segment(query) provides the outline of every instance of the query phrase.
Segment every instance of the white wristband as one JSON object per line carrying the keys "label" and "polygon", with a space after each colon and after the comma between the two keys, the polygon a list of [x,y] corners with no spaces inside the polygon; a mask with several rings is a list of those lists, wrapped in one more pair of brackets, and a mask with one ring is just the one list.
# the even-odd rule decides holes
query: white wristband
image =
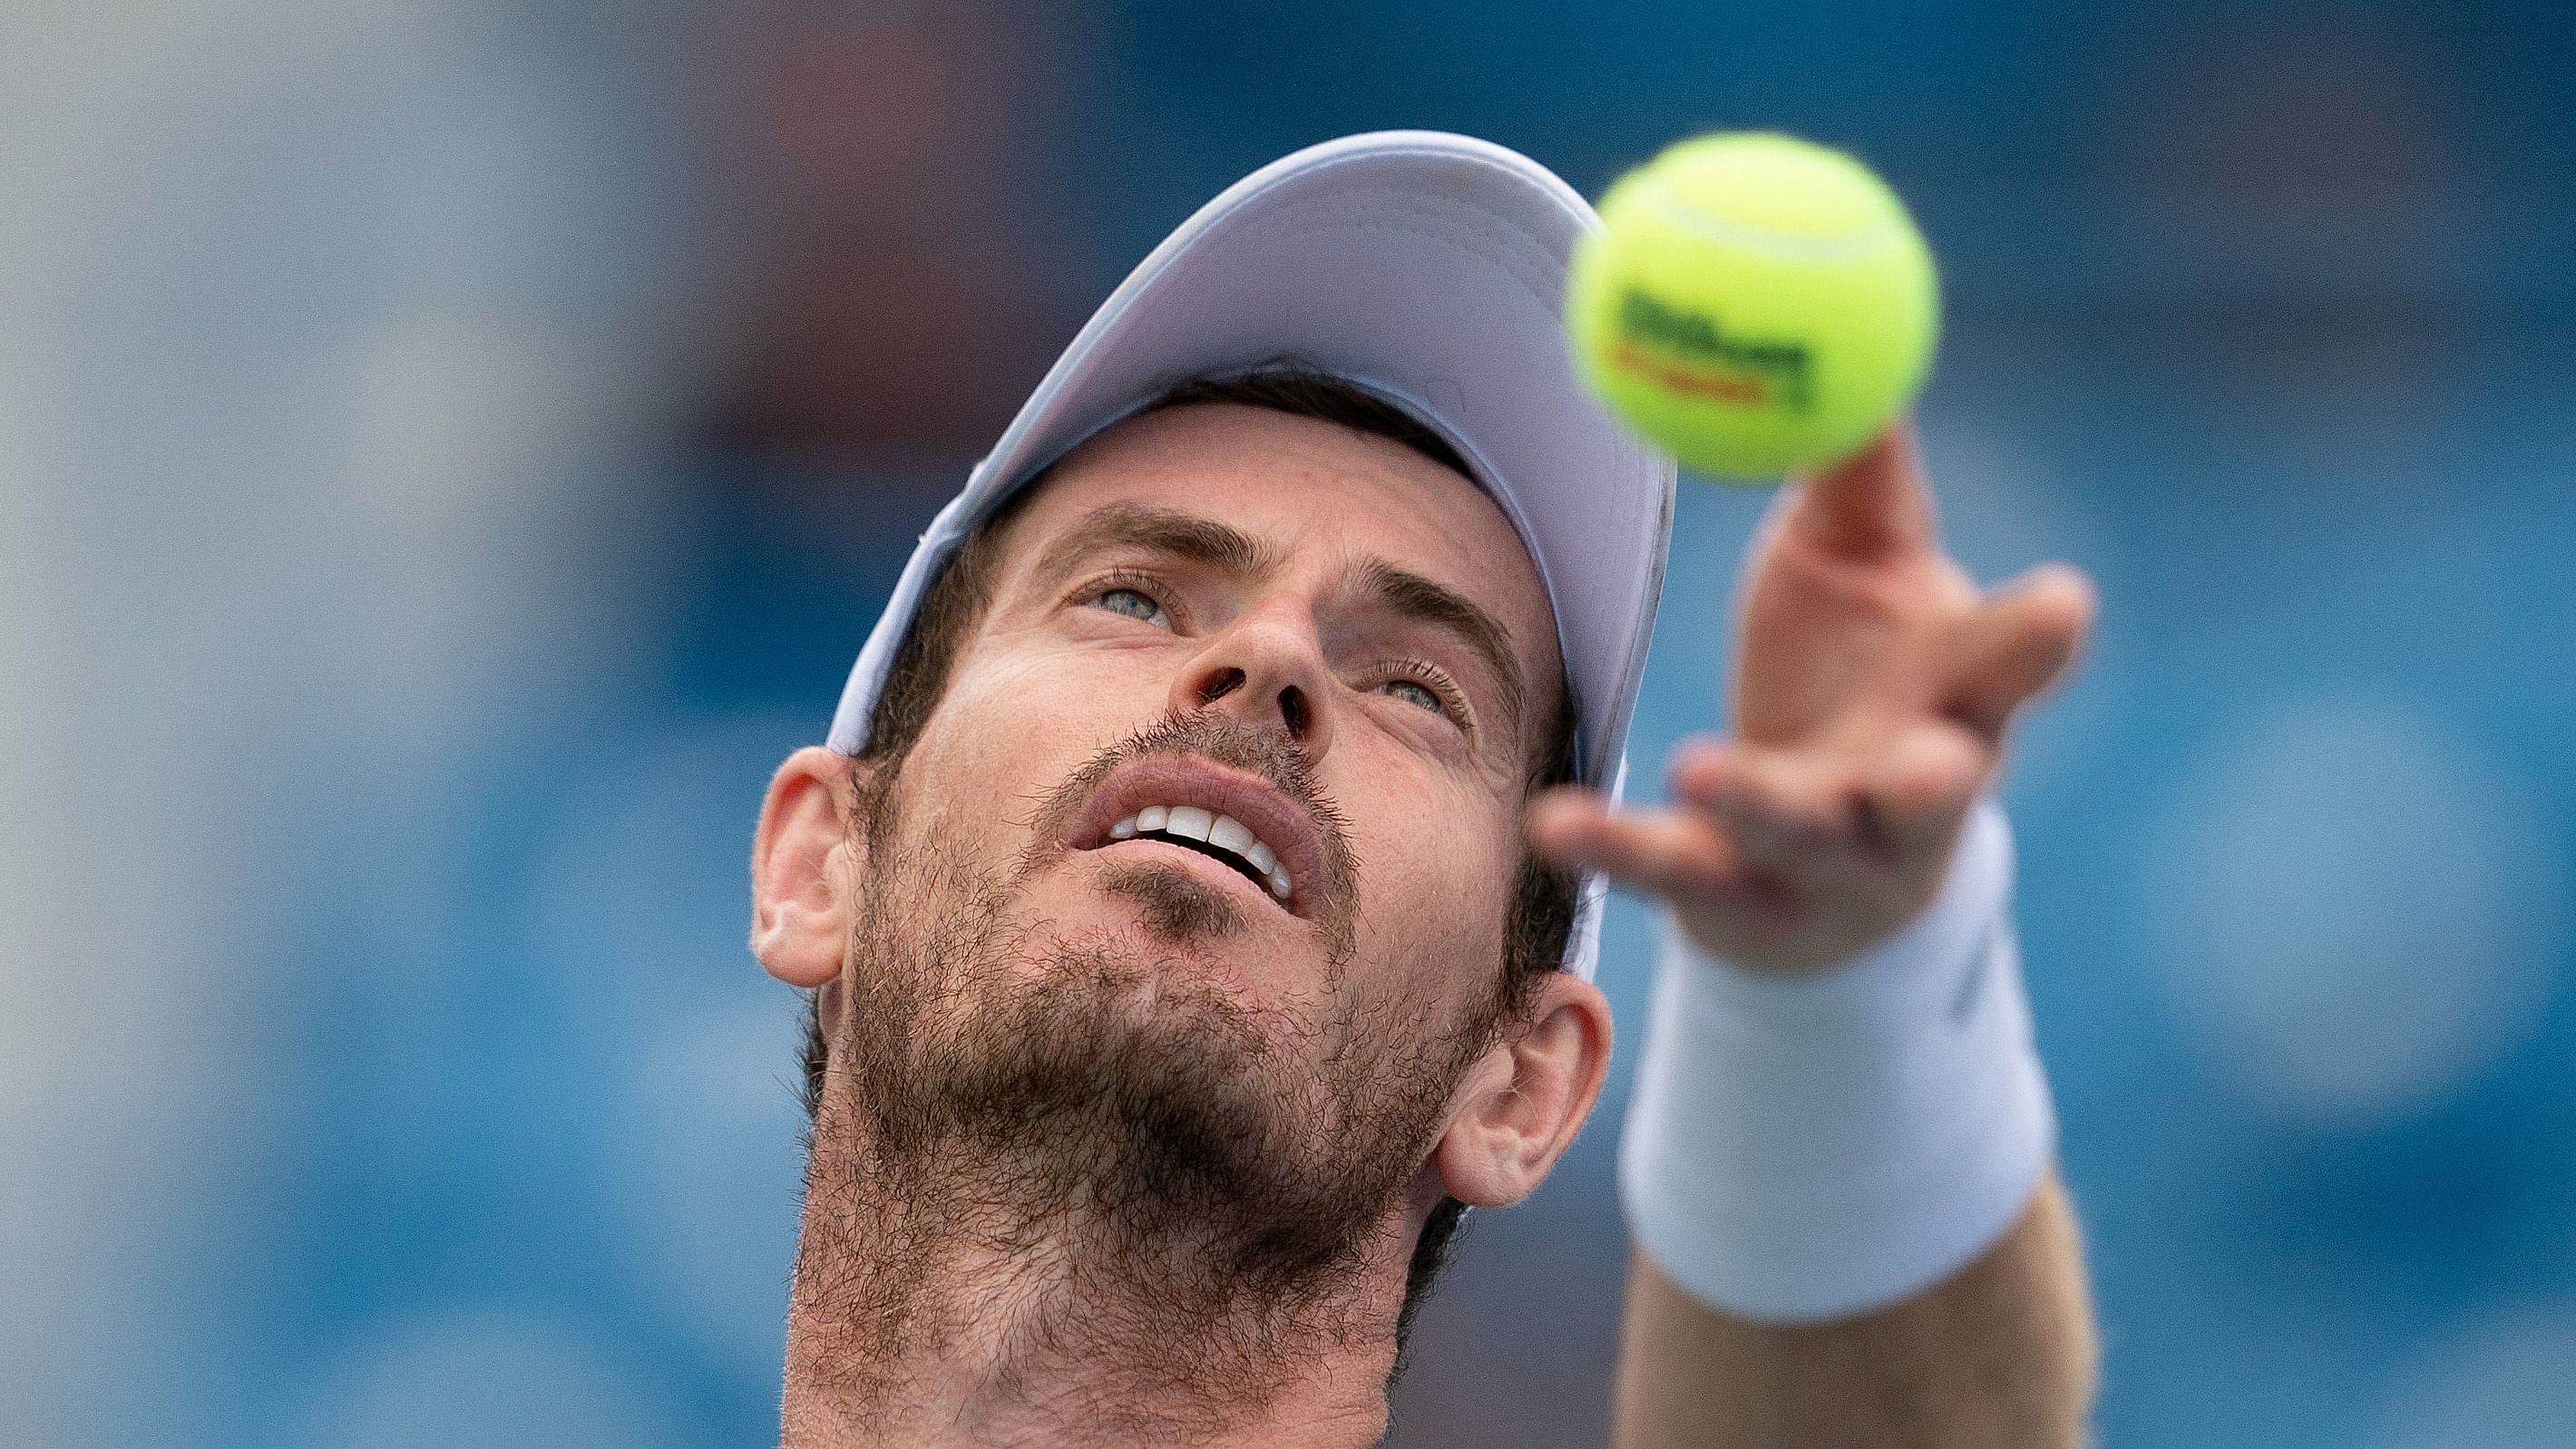
{"label": "white wristband", "polygon": [[1942,890],[1924,915],[1851,962],[1811,975],[1755,975],[1695,951],[1667,914],[1653,1010],[1619,1162],[1628,1224],[1645,1254],[1683,1291],[1749,1320],[1803,1323],[1849,1316],[1898,1301],[1951,1275],[2001,1236],[2024,1211],[2054,1150],[2055,1116],[2035,1048],[2008,908],[2013,848],[2000,807],[1981,800],[1969,817]]}

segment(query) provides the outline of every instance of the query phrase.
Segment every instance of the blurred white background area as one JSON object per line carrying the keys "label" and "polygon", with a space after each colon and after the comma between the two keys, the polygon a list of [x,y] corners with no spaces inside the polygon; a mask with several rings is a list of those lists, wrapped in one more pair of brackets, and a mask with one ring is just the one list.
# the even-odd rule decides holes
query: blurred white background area
{"label": "blurred white background area", "polygon": [[[684,9],[628,6],[607,26],[485,4],[27,4],[0,11],[0,723],[0,1444],[205,1443],[237,1419],[263,1349],[240,1307],[281,1160],[296,1157],[315,1068],[282,999],[308,985],[277,950],[280,910],[309,902],[317,859],[348,909],[331,928],[383,937],[322,943],[353,971],[412,973],[372,995],[386,1014],[442,989],[446,855],[437,820],[484,727],[578,699],[631,643],[616,621],[669,527],[650,449],[701,360],[707,231],[679,155],[686,139],[668,68]],[[333,1028],[403,1036],[394,1021]]]}

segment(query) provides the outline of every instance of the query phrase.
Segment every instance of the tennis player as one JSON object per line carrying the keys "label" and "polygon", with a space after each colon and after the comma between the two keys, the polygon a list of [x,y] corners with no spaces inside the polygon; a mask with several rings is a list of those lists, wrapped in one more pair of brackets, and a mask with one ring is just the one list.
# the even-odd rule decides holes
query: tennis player
{"label": "tennis player", "polygon": [[[1620,1445],[2060,1445],[2079,1443],[2093,1380],[2094,1332],[2007,914],[2013,851],[1991,793],[2013,716],[2070,665],[2092,610],[2083,579],[2057,567],[1983,594],[1942,551],[1919,459],[1905,430],[1781,498],[1748,559],[1728,737],[1694,740],[1665,762],[1669,808],[1622,806],[1623,749],[1667,558],[1675,472],[1584,395],[1566,359],[1556,308],[1571,244],[1595,220],[1582,198],[1528,158],[1463,136],[1388,131],[1303,150],[1227,189],[1156,250],[1098,311],[925,536],[858,659],[828,739],[779,769],[756,832],[752,948],[769,972],[812,993],[810,1167],[788,1332],[786,1444],[1365,1446],[1380,1439],[1407,1332],[1462,1213],[1530,1194],[1580,1130],[1602,1087],[1614,1031],[1593,975],[1603,892],[1613,880],[1661,903],[1662,958],[1619,1170],[1635,1259],[1613,1410]],[[1716,645],[1663,667],[1712,668]]]}

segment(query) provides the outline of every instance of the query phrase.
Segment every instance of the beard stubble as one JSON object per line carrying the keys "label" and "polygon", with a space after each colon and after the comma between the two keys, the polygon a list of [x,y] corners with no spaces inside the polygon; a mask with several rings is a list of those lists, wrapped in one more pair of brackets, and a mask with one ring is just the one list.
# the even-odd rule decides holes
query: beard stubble
{"label": "beard stubble", "polygon": [[1144,931],[1068,933],[1012,909],[1021,881],[1057,862],[1035,846],[1007,871],[981,872],[933,826],[906,832],[896,774],[875,779],[859,807],[869,846],[831,1067],[818,1109],[794,1292],[799,1336],[820,1352],[804,1366],[860,1397],[894,1398],[905,1364],[930,1362],[993,1316],[996,1302],[1032,1306],[999,1354],[1018,1372],[1050,1359],[1113,1379],[1123,1392],[1091,1401],[1156,1406],[1134,1432],[1201,1433],[1260,1410],[1318,1354],[1366,1330],[1353,1313],[1371,1242],[1411,1186],[1456,1078],[1489,1037],[1491,1021],[1444,1023],[1395,1009],[1355,1010],[1348,988],[1358,877],[1338,816],[1286,736],[1205,715],[1171,718],[1093,756],[1037,809],[1040,841],[1118,767],[1150,753],[1196,753],[1265,777],[1315,819],[1327,861],[1312,919],[1324,956],[1319,1010],[1249,1005],[1210,977],[1190,953],[1243,932],[1242,906],[1169,868],[1110,871],[1103,888],[1137,902]]}

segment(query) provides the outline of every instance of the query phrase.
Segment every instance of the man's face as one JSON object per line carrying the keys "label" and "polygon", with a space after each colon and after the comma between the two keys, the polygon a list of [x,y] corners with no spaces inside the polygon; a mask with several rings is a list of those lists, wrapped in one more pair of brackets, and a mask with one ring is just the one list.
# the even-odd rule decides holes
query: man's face
{"label": "man's face", "polygon": [[1225,1371],[1249,1350],[1206,1329],[1257,1305],[1258,1334],[1277,1336],[1411,1252],[1411,1231],[1442,1195],[1503,1202],[1535,1185],[1597,1092],[1607,1034],[1596,992],[1557,979],[1539,993],[1545,1023],[1494,1034],[1529,765],[1564,706],[1552,618],[1536,572],[1501,512],[1466,480],[1395,442],[1247,405],[1202,404],[1152,414],[1112,429],[1064,461],[997,538],[989,596],[916,743],[899,760],[860,765],[855,814],[816,813],[827,753],[801,750],[773,786],[755,862],[755,942],[773,971],[821,993],[829,1062],[819,1099],[794,1311],[801,1362],[818,1375],[939,1343],[977,1321],[975,1301],[921,1296],[980,1249],[1071,1228],[1118,1281],[1151,1287],[1154,1313],[1090,1315],[1134,1330],[1093,1357],[1239,1407],[1268,1389]]}
{"label": "man's face", "polygon": [[[1205,404],[1152,414],[1111,430],[1065,461],[1006,531],[989,607],[958,653],[943,700],[899,772],[892,813],[908,841],[935,842],[944,868],[1001,889],[1021,971],[1049,971],[1049,943],[1160,963],[1153,993],[1213,990],[1329,1058],[1357,1022],[1399,1022],[1428,1035],[1452,1031],[1493,993],[1499,975],[1528,763],[1561,704],[1555,632],[1542,584],[1500,509],[1459,475],[1392,441],[1256,407]],[[1219,827],[1220,851],[1152,831],[1155,806],[1233,817],[1266,851]]]}

